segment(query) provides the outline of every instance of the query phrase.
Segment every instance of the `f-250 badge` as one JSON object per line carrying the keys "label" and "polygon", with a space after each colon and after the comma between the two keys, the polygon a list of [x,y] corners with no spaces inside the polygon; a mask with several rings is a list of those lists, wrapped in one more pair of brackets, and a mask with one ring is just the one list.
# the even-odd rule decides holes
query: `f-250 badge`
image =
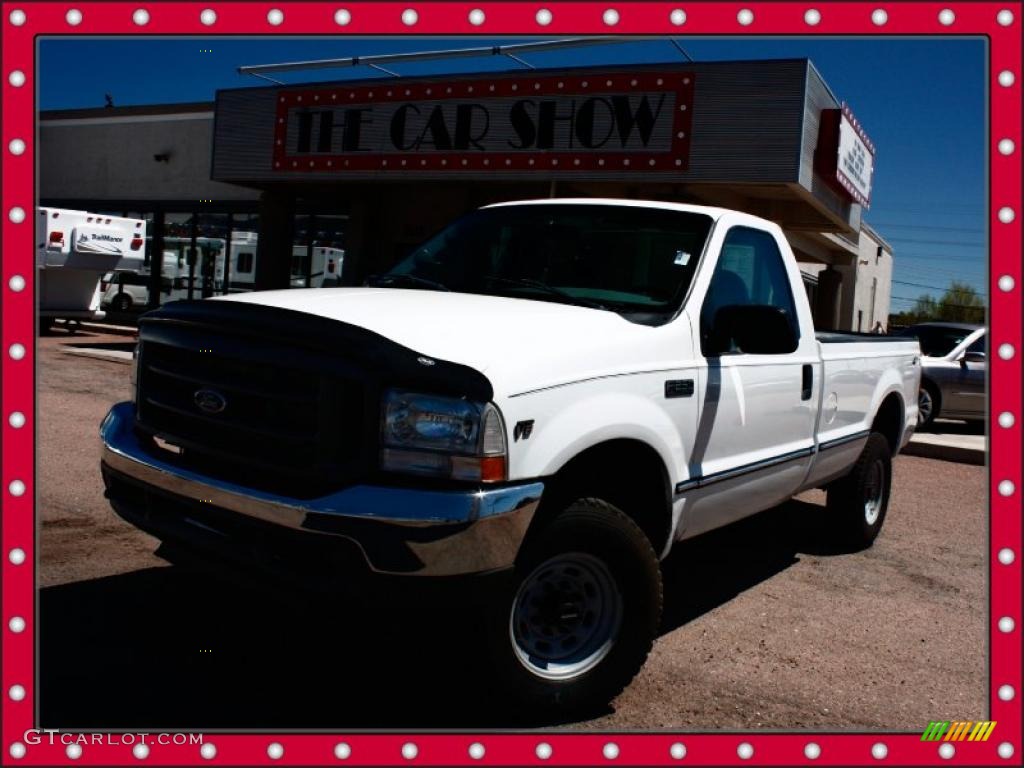
{"label": "f-250 badge", "polygon": [[521,438],[524,440],[528,439],[532,433],[532,431],[534,424],[534,420],[525,420],[517,423],[516,424],[513,429],[513,436],[515,441],[517,441]]}

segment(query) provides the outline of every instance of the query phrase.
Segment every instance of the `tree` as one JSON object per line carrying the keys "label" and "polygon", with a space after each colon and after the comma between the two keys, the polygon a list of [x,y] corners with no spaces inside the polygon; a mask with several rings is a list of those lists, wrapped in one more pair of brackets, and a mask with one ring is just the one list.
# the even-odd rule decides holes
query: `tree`
{"label": "tree", "polygon": [[974,288],[965,283],[953,281],[939,302],[938,309],[938,319],[950,321],[980,323],[984,322],[985,312],[985,304]]}
{"label": "tree", "polygon": [[890,316],[890,327],[903,327],[923,322],[936,321],[983,323],[985,316],[985,305],[983,299],[973,287],[965,283],[953,280],[939,300],[926,293],[919,296],[912,308]]}

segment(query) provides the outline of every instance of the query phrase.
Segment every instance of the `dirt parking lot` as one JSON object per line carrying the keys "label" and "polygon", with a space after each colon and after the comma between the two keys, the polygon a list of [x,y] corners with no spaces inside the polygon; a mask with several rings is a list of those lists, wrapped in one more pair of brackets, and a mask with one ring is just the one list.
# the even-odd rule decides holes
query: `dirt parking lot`
{"label": "dirt parking lot", "polygon": [[230,579],[195,562],[171,564],[154,554],[158,542],[116,518],[102,495],[97,428],[109,405],[128,398],[128,365],[64,354],[60,348],[72,342],[125,343],[126,337],[58,334],[41,339],[38,363],[38,515],[41,522],[39,620],[41,727],[209,730],[220,728],[482,728],[555,726],[588,729],[737,730],[741,729],[920,730],[932,719],[986,719],[986,470],[982,467],[911,457],[898,458],[888,521],[877,544],[868,552],[838,555],[824,546],[816,524],[823,512],[824,494],[811,492],[790,504],[680,546],[665,565],[666,610],[661,636],[639,678],[614,702],[576,723],[545,722],[501,706],[487,684],[487,658],[478,645],[472,612],[456,597],[425,601],[389,591],[371,600],[314,597],[276,589],[249,577]]}

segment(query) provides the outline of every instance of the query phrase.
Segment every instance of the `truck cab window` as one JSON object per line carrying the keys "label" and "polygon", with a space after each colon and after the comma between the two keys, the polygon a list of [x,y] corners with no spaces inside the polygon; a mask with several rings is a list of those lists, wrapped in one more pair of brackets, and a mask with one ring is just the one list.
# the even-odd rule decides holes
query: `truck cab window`
{"label": "truck cab window", "polygon": [[781,253],[774,238],[770,233],[746,227],[733,227],[727,234],[701,310],[700,322],[702,347],[706,354],[710,349],[723,350],[727,353],[738,351],[731,340],[720,340],[721,344],[712,342],[717,311],[728,306],[771,306],[782,310],[798,337],[799,333],[794,299]]}

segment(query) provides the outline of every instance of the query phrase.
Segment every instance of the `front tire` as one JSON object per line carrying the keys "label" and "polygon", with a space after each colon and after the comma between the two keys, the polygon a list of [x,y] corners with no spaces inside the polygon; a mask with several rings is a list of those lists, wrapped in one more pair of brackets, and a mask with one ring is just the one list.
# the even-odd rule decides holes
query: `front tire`
{"label": "front tire", "polygon": [[127,294],[122,293],[115,297],[112,302],[112,306],[115,311],[122,312],[127,312],[131,310],[133,303],[132,298]]}
{"label": "front tire", "polygon": [[562,713],[605,705],[628,685],[645,661],[656,637],[662,611],[662,582],[658,559],[644,532],[619,509],[599,499],[585,498],[569,504],[526,544],[513,578],[493,607],[488,620],[490,659],[505,689],[533,712]]}
{"label": "front tire", "polygon": [[930,382],[925,380],[921,382],[919,390],[918,405],[918,428],[925,428],[930,426],[939,413],[940,401],[940,395],[937,388]]}
{"label": "front tire", "polygon": [[827,494],[827,509],[835,543],[843,549],[858,551],[870,547],[878,535],[884,522],[890,497],[892,472],[891,453],[888,441],[883,435],[873,432],[869,436],[861,453],[849,474],[829,486]]}

